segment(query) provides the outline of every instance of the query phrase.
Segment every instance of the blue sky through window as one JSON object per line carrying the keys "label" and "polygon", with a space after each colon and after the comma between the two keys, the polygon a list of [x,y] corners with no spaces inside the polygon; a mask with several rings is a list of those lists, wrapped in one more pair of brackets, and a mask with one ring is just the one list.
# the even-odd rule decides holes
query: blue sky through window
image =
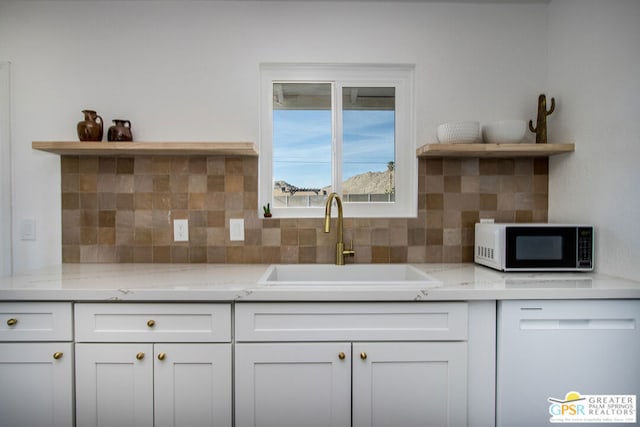
{"label": "blue sky through window", "polygon": [[[322,188],[331,185],[331,110],[273,110],[273,177],[276,182],[282,180],[292,185],[302,188]],[[379,172],[386,171],[388,162],[395,161],[395,111],[359,110],[344,110],[343,115],[343,179],[367,172]]]}

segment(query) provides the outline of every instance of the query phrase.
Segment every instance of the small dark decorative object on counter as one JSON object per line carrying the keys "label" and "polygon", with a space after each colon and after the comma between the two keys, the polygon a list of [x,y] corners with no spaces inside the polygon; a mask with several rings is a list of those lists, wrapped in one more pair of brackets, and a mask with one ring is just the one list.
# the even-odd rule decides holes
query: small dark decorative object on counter
{"label": "small dark decorative object on counter", "polygon": [[103,119],[93,110],[82,110],[84,117],[83,121],[78,122],[77,127],[78,136],[80,141],[101,141],[103,136]]}
{"label": "small dark decorative object on counter", "polygon": [[131,124],[129,120],[113,119],[114,125],[109,128],[108,133],[108,141],[133,141],[131,129]]}
{"label": "small dark decorative object on counter", "polygon": [[551,106],[549,110],[546,109],[546,98],[544,94],[540,94],[538,99],[538,103],[537,124],[535,128],[533,126],[532,120],[529,121],[529,130],[534,133],[536,133],[536,144],[547,144],[547,124],[546,120],[547,116],[552,114],[555,109],[555,100],[552,96],[551,101]]}
{"label": "small dark decorative object on counter", "polygon": [[263,214],[265,218],[269,218],[273,216],[272,215],[270,209],[270,203],[267,203],[267,205],[263,207],[264,214]]}

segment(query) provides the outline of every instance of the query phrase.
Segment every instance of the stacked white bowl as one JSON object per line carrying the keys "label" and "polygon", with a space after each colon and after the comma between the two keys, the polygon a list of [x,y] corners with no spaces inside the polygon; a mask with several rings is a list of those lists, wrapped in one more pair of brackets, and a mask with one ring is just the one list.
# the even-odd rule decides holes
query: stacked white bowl
{"label": "stacked white bowl", "polygon": [[483,138],[485,142],[490,143],[502,144],[505,143],[520,143],[524,137],[526,129],[526,125],[524,120],[501,120],[495,122],[489,123],[483,126],[482,131]]}
{"label": "stacked white bowl", "polygon": [[440,124],[437,128],[437,138],[440,143],[472,143],[480,141],[480,126],[478,121],[462,121],[460,122],[451,122]]}

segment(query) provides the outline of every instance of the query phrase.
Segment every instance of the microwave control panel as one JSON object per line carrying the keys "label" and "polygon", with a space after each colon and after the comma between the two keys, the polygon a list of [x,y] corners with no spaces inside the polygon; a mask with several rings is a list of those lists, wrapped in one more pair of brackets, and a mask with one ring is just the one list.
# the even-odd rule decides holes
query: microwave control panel
{"label": "microwave control panel", "polygon": [[577,259],[578,267],[583,268],[593,268],[592,262],[593,258],[593,227],[578,227],[577,232],[578,233],[577,240]]}

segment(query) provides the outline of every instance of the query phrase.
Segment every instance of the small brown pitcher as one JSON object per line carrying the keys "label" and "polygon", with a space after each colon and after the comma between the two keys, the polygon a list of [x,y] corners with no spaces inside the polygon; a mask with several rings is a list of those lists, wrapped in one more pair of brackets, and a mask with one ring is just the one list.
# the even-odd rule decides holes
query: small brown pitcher
{"label": "small brown pitcher", "polygon": [[82,110],[84,117],[83,121],[78,122],[77,127],[78,136],[80,141],[101,141],[103,136],[103,118],[97,114],[96,111],[90,110]]}
{"label": "small brown pitcher", "polygon": [[109,128],[108,133],[108,141],[132,141],[131,124],[129,120],[114,119],[113,121],[114,125]]}

